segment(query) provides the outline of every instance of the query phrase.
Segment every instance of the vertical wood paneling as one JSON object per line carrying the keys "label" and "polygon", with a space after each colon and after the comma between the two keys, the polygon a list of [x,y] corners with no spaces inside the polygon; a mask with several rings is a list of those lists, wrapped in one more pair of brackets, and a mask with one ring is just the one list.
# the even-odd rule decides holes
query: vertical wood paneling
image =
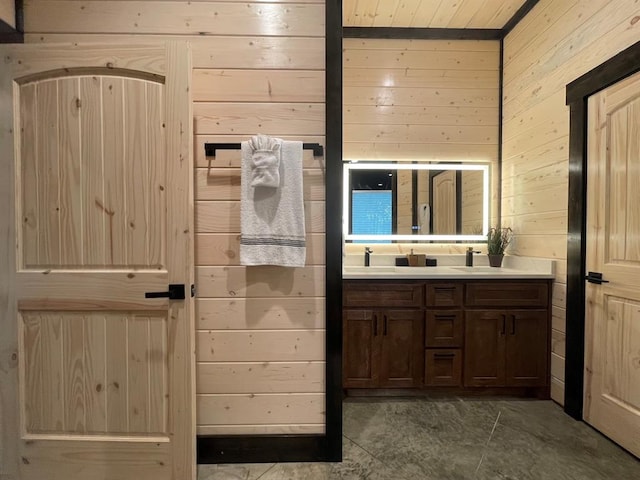
{"label": "vertical wood paneling", "polygon": [[[564,298],[566,288],[566,232],[568,152],[568,127],[569,111],[565,104],[565,85],[638,41],[640,5],[634,0],[580,2],[559,0],[541,0],[525,18],[505,39],[503,152],[503,225],[513,227],[517,236],[509,253],[559,259],[558,273],[554,290],[554,332],[564,332],[565,319]],[[556,344],[551,360],[552,370],[552,398],[563,404],[564,348]]]}
{"label": "vertical wood paneling", "polygon": [[36,146],[37,130],[37,96],[36,85],[23,85],[20,90],[20,106],[21,148],[22,168],[21,174],[22,184],[22,193],[21,197],[22,205],[22,261],[25,267],[39,264],[39,198],[41,194],[39,190],[39,170]]}
{"label": "vertical wood paneling", "polygon": [[23,334],[26,426],[29,433],[116,434],[156,434],[166,432],[168,411],[168,356],[166,319],[163,315],[110,312],[30,312],[23,315]]}
{"label": "vertical wood paneling", "polygon": [[[63,345],[63,333],[62,329],[63,323],[61,316],[53,314],[40,315],[38,320],[41,324],[41,354],[42,367],[47,374],[43,374],[42,391],[44,405],[41,426],[34,425],[34,432],[55,431],[62,431],[64,427],[64,397],[65,385]],[[29,366],[25,369],[28,373]]]}
{"label": "vertical wood paneling", "polygon": [[86,431],[91,432],[107,432],[107,389],[106,378],[107,364],[106,339],[106,316],[99,313],[95,313],[89,318],[85,316],[84,339],[85,348],[84,352],[85,356],[84,361],[85,377],[84,381],[85,393]]}
{"label": "vertical wood paneling", "polygon": [[82,314],[67,314],[62,317],[63,343],[64,407],[64,432],[85,432],[85,383],[84,360],[84,320]]}
{"label": "vertical wood paneling", "polygon": [[103,114],[103,154],[104,188],[105,201],[101,208],[105,216],[107,245],[106,249],[107,263],[114,266],[125,265],[127,252],[125,244],[126,232],[126,219],[124,215],[126,202],[125,193],[125,183],[119,181],[124,175],[124,140],[125,136],[124,123],[124,106],[122,100],[124,93],[124,80],[116,77],[103,79],[102,92]]}
{"label": "vertical wood paneling", "polygon": [[128,321],[126,315],[114,315],[109,320],[109,326],[105,334],[107,356],[106,363],[106,391],[107,413],[107,431],[115,433],[124,433],[129,431],[128,416],[122,412],[128,412],[128,360],[127,355],[115,355],[108,352],[128,352]]}
{"label": "vertical wood paneling", "polygon": [[105,206],[104,183],[102,120],[102,78],[94,77],[80,77],[80,83],[81,119],[80,128],[82,139],[81,161],[82,167],[81,171],[83,216],[82,220],[83,230],[85,236],[83,244],[83,262],[87,265],[106,265],[106,257],[105,227],[108,216],[101,206]]}
{"label": "vertical wood paneling", "polygon": [[165,194],[166,188],[164,184],[166,176],[166,153],[164,149],[164,132],[163,113],[164,109],[162,85],[149,83],[146,85],[147,101],[147,120],[149,128],[147,130],[147,147],[149,166],[149,172],[151,189],[148,200],[149,204],[147,215],[149,224],[155,226],[162,235],[149,234],[147,240],[147,265],[152,266],[165,265],[165,254],[166,246],[164,241],[166,229],[165,221]]}
{"label": "vertical wood paneling", "polygon": [[58,108],[58,82],[54,80],[41,83],[37,85],[37,91],[38,105],[36,121],[36,127],[38,134],[36,142],[36,153],[39,164],[38,190],[40,193],[38,211],[39,216],[38,225],[39,264],[43,266],[50,265],[58,265],[60,261],[60,225],[59,180],[59,146],[58,123],[59,119]]}
{"label": "vertical wood paneling", "polygon": [[146,265],[147,244],[148,240],[147,205],[146,199],[148,192],[148,184],[138,182],[135,178],[149,178],[148,158],[147,127],[146,122],[147,118],[146,89],[144,83],[134,80],[125,80],[124,85],[124,150],[124,162],[129,173],[125,179],[126,225],[126,239],[127,265]]}
{"label": "vertical wood paneling", "polygon": [[83,207],[81,181],[81,144],[80,116],[81,102],[79,88],[79,80],[75,78],[65,78],[58,80],[59,124],[59,163],[60,233],[61,254],[60,265],[81,265],[83,256],[82,239],[83,235],[82,214]]}

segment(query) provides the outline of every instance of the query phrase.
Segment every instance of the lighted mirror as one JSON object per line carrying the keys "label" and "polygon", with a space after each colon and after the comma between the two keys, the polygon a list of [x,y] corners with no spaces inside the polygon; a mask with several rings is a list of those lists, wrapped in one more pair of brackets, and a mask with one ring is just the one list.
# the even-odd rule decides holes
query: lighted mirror
{"label": "lighted mirror", "polygon": [[355,242],[430,241],[485,241],[489,226],[489,165],[478,163],[457,164],[447,163],[380,163],[350,162],[344,164],[343,234],[346,241]]}

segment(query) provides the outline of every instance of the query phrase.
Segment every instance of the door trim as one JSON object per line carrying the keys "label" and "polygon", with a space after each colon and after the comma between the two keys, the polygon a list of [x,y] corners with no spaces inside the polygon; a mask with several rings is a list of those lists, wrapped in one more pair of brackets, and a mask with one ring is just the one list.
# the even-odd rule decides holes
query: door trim
{"label": "door trim", "polygon": [[565,382],[565,400],[564,411],[575,419],[582,420],[583,412],[585,333],[585,284],[586,232],[587,156],[587,101],[590,96],[640,71],[640,43],[639,41],[567,85],[566,90],[566,103],[570,109],[568,210],[566,335]]}

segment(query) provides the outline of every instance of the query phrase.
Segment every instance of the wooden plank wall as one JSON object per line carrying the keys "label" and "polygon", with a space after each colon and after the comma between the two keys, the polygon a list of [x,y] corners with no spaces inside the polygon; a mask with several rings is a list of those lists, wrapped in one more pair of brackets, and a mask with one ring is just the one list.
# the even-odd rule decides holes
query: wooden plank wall
{"label": "wooden plank wall", "polygon": [[26,42],[75,42],[128,43],[183,39],[192,42],[196,185],[197,376],[198,432],[202,434],[249,434],[320,433],[324,431],[324,328],[325,324],[324,303],[324,160],[304,151],[304,191],[307,241],[307,267],[296,269],[239,266],[240,203],[239,199],[240,151],[227,151],[219,153],[209,174],[203,147],[205,142],[241,142],[260,132],[286,139],[324,144],[325,122],[324,62],[325,54],[324,0],[274,0],[268,4],[256,0],[196,1],[136,1],[33,0],[25,3]]}
{"label": "wooden plank wall", "polygon": [[[389,161],[429,161],[484,162],[491,164],[492,188],[491,213],[496,222],[498,182],[496,174],[498,153],[499,41],[440,40],[344,39],[343,65],[344,121],[343,132],[344,136],[343,155],[345,160]],[[441,253],[465,251],[455,245],[436,246],[432,244],[414,245],[410,248]],[[391,253],[409,251],[408,244],[377,245],[377,251]],[[361,252],[361,247],[347,245],[347,253]]]}
{"label": "wooden plank wall", "polygon": [[15,0],[0,0],[0,21],[4,22],[13,28],[15,28],[16,24],[15,19]]}
{"label": "wooden plank wall", "polygon": [[503,135],[503,193],[502,202],[503,224],[512,227],[517,235],[510,253],[557,260],[557,273],[553,293],[553,321],[551,362],[552,382],[552,399],[564,404],[565,319],[569,122],[569,110],[565,103],[565,88],[567,84],[636,42],[640,37],[640,3],[636,0],[541,0],[505,39]]}

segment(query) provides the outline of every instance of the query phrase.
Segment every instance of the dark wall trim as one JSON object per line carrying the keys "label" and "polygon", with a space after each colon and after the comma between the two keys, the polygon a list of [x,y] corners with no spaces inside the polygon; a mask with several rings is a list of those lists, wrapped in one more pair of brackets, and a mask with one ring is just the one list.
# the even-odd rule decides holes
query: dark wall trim
{"label": "dark wall trim", "polygon": [[588,97],[640,71],[640,41],[633,45],[569,84],[566,89],[566,97],[570,110],[569,169],[567,268],[566,356],[565,365],[565,412],[578,420],[583,418],[583,383],[585,339],[585,269],[586,247],[587,149],[587,105]]}
{"label": "dark wall trim", "polygon": [[502,29],[502,39],[515,28],[515,27],[532,9],[540,0],[527,0],[518,10],[504,26]]}
{"label": "dark wall trim", "polygon": [[342,460],[342,275],[342,194],[342,137],[342,38],[340,34],[342,27],[342,0],[326,0],[326,122],[325,156],[326,170],[326,309],[326,429],[324,435],[199,436],[197,440],[197,463],[244,463],[305,461],[324,462],[336,462]]}
{"label": "dark wall trim", "polygon": [[15,5],[15,21],[16,29],[2,20],[0,20],[0,43],[24,43],[24,25],[23,4],[22,0],[16,0]]}
{"label": "dark wall trim", "polygon": [[384,39],[440,39],[463,40],[496,40],[501,38],[502,30],[498,29],[458,29],[436,28],[411,28],[389,27],[343,27],[343,38],[361,38]]}
{"label": "dark wall trim", "polygon": [[199,437],[197,444],[197,464],[242,463],[268,463],[291,462],[319,462],[328,461],[326,453],[329,449],[326,435],[279,435],[277,436],[243,436]]}
{"label": "dark wall trim", "polygon": [[[502,219],[502,168],[503,146],[503,102],[504,80],[504,38],[500,39],[499,52],[499,74],[498,97],[499,101],[498,108],[498,144],[497,167],[495,174],[496,175],[497,191],[497,198],[496,207],[497,211],[495,213],[497,221],[497,227],[500,228]],[[492,212],[489,212],[491,218]]]}

